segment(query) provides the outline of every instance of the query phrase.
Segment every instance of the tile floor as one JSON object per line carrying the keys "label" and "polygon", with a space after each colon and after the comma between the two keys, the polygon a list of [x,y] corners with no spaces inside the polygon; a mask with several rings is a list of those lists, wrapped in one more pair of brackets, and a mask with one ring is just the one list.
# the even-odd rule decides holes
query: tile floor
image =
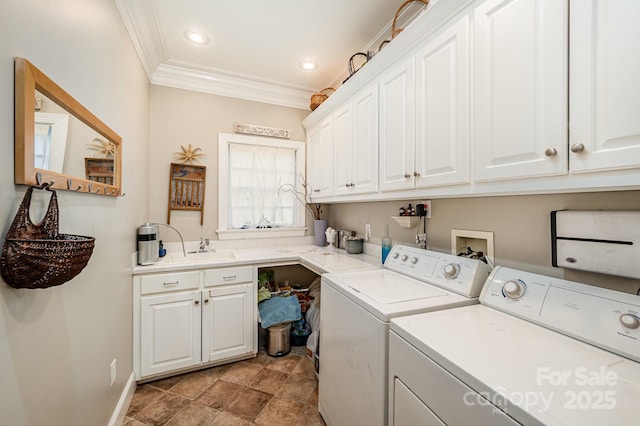
{"label": "tile floor", "polygon": [[194,372],[138,385],[124,422],[123,426],[163,425],[172,426],[256,425],[273,426],[302,425],[323,426],[324,422],[317,411],[317,401],[318,389],[313,364],[305,355],[306,346],[292,346],[291,353],[283,357],[269,357],[262,348],[256,358]]}

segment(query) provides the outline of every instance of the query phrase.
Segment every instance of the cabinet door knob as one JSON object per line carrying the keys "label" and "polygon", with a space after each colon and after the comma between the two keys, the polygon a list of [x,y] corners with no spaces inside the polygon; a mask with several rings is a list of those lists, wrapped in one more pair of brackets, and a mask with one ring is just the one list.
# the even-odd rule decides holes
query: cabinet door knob
{"label": "cabinet door knob", "polygon": [[204,303],[208,303],[209,301],[209,299],[205,299],[204,302]]}
{"label": "cabinet door knob", "polygon": [[583,152],[585,148],[583,144],[581,143],[576,143],[571,145],[570,150],[574,153],[579,153]]}
{"label": "cabinet door knob", "polygon": [[411,174],[409,173],[405,173],[404,176],[407,180],[408,179],[411,177]]}
{"label": "cabinet door knob", "polygon": [[415,170],[413,174],[415,178],[416,177],[419,177],[420,175],[420,173],[416,171]]}
{"label": "cabinet door knob", "polygon": [[199,300],[195,300],[194,302],[197,306],[199,304]]}
{"label": "cabinet door knob", "polygon": [[344,185],[348,188],[352,185],[348,183],[347,183]]}
{"label": "cabinet door knob", "polygon": [[550,157],[556,156],[558,153],[556,148],[550,147],[545,150],[545,156]]}
{"label": "cabinet door knob", "polygon": [[321,192],[321,190],[319,189],[314,189],[313,192]]}

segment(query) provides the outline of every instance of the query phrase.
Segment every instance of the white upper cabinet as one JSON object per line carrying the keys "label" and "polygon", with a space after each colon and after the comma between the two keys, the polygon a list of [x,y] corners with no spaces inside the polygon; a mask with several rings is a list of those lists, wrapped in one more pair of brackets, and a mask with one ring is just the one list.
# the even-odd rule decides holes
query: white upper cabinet
{"label": "white upper cabinet", "polygon": [[[322,186],[323,202],[366,201],[391,199],[633,189],[640,187],[640,0],[449,0],[434,3],[374,58],[303,122],[310,135],[319,134],[319,127],[328,120],[335,126],[335,179],[331,187]],[[314,154],[308,168],[323,169],[327,152]],[[377,85],[378,117],[369,108],[377,103],[370,90]],[[375,170],[369,169],[378,154],[377,187]],[[374,134],[376,117],[378,121],[378,135]],[[324,174],[320,182],[330,182]]]}
{"label": "white upper cabinet", "polygon": [[352,146],[355,135],[353,120],[354,113],[351,102],[338,109],[333,117],[334,123],[334,160],[335,168],[334,172],[335,180],[335,186],[334,191],[336,195],[347,194],[350,192],[351,178],[351,174],[353,146]]}
{"label": "white upper cabinet", "polygon": [[332,117],[328,117],[309,130],[307,136],[307,143],[308,147],[307,154],[307,182],[311,190],[311,196],[314,201],[320,199],[328,197],[333,194],[333,173],[334,169],[333,146],[333,122]]}
{"label": "white upper cabinet", "polygon": [[381,191],[408,189],[413,188],[414,162],[415,153],[414,149],[415,137],[415,69],[414,58],[413,56],[402,61],[382,74],[379,79],[380,101],[379,113],[380,117],[380,187]]}
{"label": "white upper cabinet", "polygon": [[473,122],[474,180],[481,181],[567,174],[568,128],[567,97],[568,87],[568,0],[488,0],[478,5],[474,12],[474,117]]}
{"label": "white upper cabinet", "polygon": [[415,186],[419,188],[469,182],[470,94],[469,90],[470,68],[470,18],[466,16],[453,26],[427,43],[415,56],[416,72],[416,131],[415,154]]}
{"label": "white upper cabinet", "polygon": [[358,93],[351,102],[337,110],[334,115],[334,148],[335,182],[334,195],[371,193],[377,192],[378,186],[378,94],[377,85],[374,84]]}
{"label": "white upper cabinet", "polygon": [[570,135],[570,167],[573,172],[620,169],[640,166],[640,0],[619,0],[611,1],[583,0],[571,2],[570,113],[571,130]]}

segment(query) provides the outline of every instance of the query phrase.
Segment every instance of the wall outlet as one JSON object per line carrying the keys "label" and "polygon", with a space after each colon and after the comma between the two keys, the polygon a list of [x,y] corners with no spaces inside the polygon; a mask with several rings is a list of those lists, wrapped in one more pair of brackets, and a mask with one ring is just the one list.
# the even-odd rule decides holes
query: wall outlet
{"label": "wall outlet", "polygon": [[115,384],[116,376],[116,359],[114,358],[111,363],[110,366],[110,386],[113,386],[114,382]]}
{"label": "wall outlet", "polygon": [[421,201],[421,205],[422,203],[425,207],[425,211],[426,213],[425,217],[427,218],[431,218],[432,216],[432,211],[431,200],[427,200],[425,201]]}

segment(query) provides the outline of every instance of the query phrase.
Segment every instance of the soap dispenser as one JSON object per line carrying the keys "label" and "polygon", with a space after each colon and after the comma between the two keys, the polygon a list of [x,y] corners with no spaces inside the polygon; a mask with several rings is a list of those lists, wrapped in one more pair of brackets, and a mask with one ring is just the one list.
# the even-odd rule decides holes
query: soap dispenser
{"label": "soap dispenser", "polygon": [[389,226],[387,223],[386,228],[385,235],[382,239],[382,263],[384,264],[385,261],[392,247],[392,241],[389,235]]}

